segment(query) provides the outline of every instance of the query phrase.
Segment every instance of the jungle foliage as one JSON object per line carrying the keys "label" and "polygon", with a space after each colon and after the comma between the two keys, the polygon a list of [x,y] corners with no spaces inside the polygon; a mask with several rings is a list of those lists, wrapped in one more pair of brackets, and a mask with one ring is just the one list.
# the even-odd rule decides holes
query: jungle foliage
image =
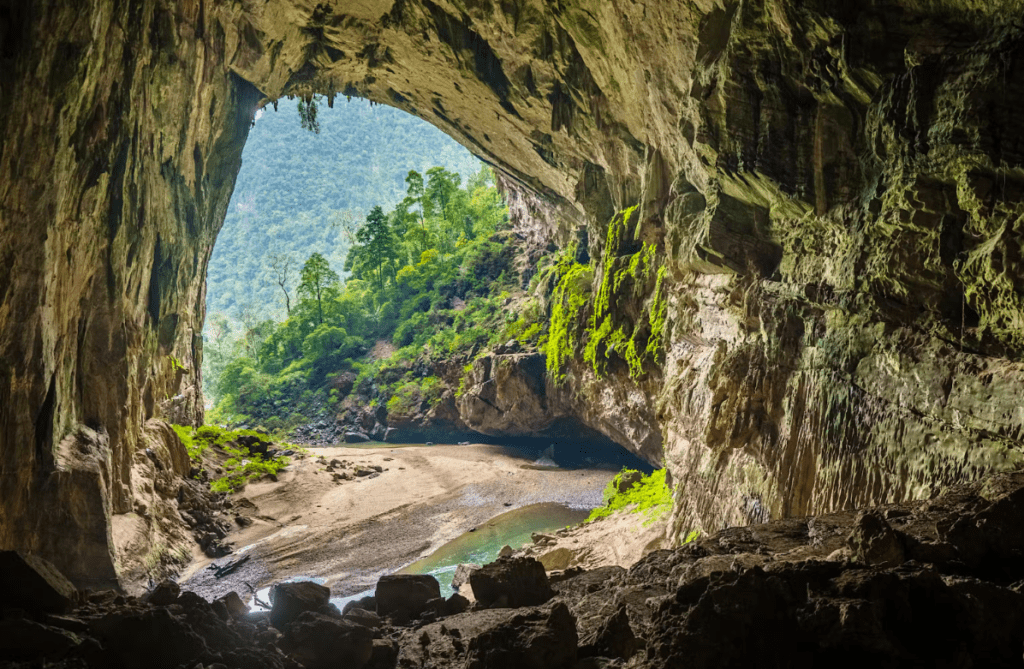
{"label": "jungle foliage", "polygon": [[[318,252],[339,275],[360,224],[375,205],[390,209],[407,197],[406,179],[411,168],[424,175],[434,165],[460,177],[464,185],[482,165],[464,148],[435,127],[400,110],[342,97],[330,109],[321,100],[316,113],[310,116],[311,102],[280,99],[277,111],[268,106],[258,117],[245,144],[242,164],[224,222],[213,249],[207,275],[206,322],[204,333],[204,390],[208,398],[216,395],[214,384],[227,362],[238,355],[239,346],[254,356],[252,339],[267,335],[256,328],[262,321],[286,318],[297,296],[298,272],[312,251]],[[308,132],[311,118],[320,132]]]}
{"label": "jungle foliage", "polygon": [[356,99],[347,102],[341,97],[331,110],[322,105],[316,118],[321,129],[318,135],[303,129],[297,119],[298,100],[280,99],[277,112],[268,106],[251,129],[242,156],[243,161],[223,225],[216,240],[208,271],[207,312],[234,319],[248,305],[259,311],[284,314],[284,298],[278,285],[265,279],[269,263],[265,251],[293,257],[300,266],[313,249],[321,253],[336,270],[341,269],[356,228],[375,204],[389,210],[406,196],[405,179],[410,169],[423,173],[437,164],[467,181],[482,165],[463,147],[432,125],[405,112]]}
{"label": "jungle foliage", "polygon": [[227,430],[214,425],[206,425],[196,428],[179,425],[171,425],[186,448],[192,465],[201,472],[204,468],[204,455],[212,448],[216,448],[228,456],[220,466],[223,475],[210,481],[211,489],[215,492],[232,492],[241,488],[250,480],[255,479],[267,474],[275,475],[289,464],[289,458],[282,456],[269,457],[256,453],[250,453],[248,449],[235,444],[241,436],[254,436],[262,439],[267,437],[251,430]]}
{"label": "jungle foliage", "polygon": [[[489,346],[525,334],[536,339],[541,327],[502,309],[516,283],[511,245],[506,243],[508,211],[496,188],[489,168],[482,169],[463,186],[459,175],[439,167],[407,174],[407,194],[390,212],[374,206],[356,233],[344,265],[348,278],[343,282],[322,253],[311,254],[298,273],[301,279],[289,316],[283,321],[267,319],[248,324],[236,349],[212,383],[217,402],[208,419],[212,422],[259,424],[271,430],[287,429],[319,413],[326,413],[344,399],[337,388],[348,385],[351,392],[386,403],[390,412],[409,413],[438,400],[445,387],[436,377],[413,371],[414,365],[469,357]],[[375,346],[392,354],[368,355]],[[350,384],[337,383],[347,376]]]}

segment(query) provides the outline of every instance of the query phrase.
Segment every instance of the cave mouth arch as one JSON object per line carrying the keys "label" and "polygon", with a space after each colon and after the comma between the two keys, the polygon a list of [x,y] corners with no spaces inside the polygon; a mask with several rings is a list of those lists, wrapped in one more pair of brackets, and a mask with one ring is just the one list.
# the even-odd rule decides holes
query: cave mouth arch
{"label": "cave mouth arch", "polygon": [[[4,310],[0,424],[0,546],[30,551],[49,558],[78,585],[102,588],[117,582],[120,567],[112,551],[112,518],[138,515],[141,479],[132,472],[144,466],[147,447],[172,471],[185,467],[179,447],[160,419],[197,423],[202,419],[200,364],[205,275],[214,241],[224,217],[252,116],[260,105],[285,96],[352,94],[403,109],[434,123],[497,168],[518,213],[538,224],[522,231],[540,244],[583,222],[582,209],[572,206],[576,158],[557,159],[557,145],[574,146],[576,140],[553,134],[547,90],[561,74],[519,73],[535,83],[520,92],[511,68],[521,56],[476,57],[497,43],[482,31],[490,12],[452,13],[436,5],[373,0],[302,8],[286,0],[273,0],[260,8],[146,0],[110,7],[98,1],[79,8],[52,3],[0,6],[2,93],[8,103],[0,116],[0,179],[2,183],[2,255],[9,270],[0,281]],[[570,40],[539,39],[536,48],[578,59]],[[535,34],[557,32],[554,16],[541,16]],[[510,86],[492,86],[502,71]],[[442,41],[422,42],[424,29]],[[523,95],[531,95],[534,112],[528,111]]]}
{"label": "cave mouth arch", "polygon": [[[204,273],[230,194],[252,114],[261,101],[293,95],[350,94],[397,107],[436,124],[499,171],[522,236],[541,246],[580,238],[598,259],[609,213],[637,204],[644,234],[664,253],[673,292],[703,291],[692,304],[679,300],[676,324],[713,323],[713,333],[680,327],[664,378],[629,393],[604,384],[606,415],[589,414],[587,422],[657,458],[664,453],[679,483],[672,532],[744,522],[744,499],[756,498],[774,515],[801,515],[910,497],[1012,465],[1024,427],[1014,413],[1000,429],[1013,448],[997,449],[984,440],[990,429],[939,414],[941,440],[910,440],[937,432],[900,398],[882,398],[856,388],[849,370],[888,371],[876,363],[878,335],[910,352],[900,370],[929,359],[937,388],[971,387],[951,359],[994,378],[1007,396],[1018,396],[1022,297],[987,280],[992,275],[1020,278],[1001,258],[1020,258],[1015,236],[991,237],[998,248],[977,255],[972,233],[1021,214],[1020,60],[1005,57],[1021,44],[1016,0],[886,0],[862,13],[847,3],[823,3],[794,12],[763,12],[759,3],[742,3],[731,13],[710,2],[495,3],[394,0],[237,2],[44,3],[0,1],[0,261],[0,511],[0,544],[50,557],[78,583],[102,586],[118,576],[111,550],[111,517],[135,512],[140,454],[151,448],[171,465],[183,466],[159,416],[170,397],[179,422],[201,419],[199,376]],[[921,402],[933,407],[926,385],[886,376]],[[820,428],[832,417],[863,416],[864,423],[827,434]],[[950,295],[963,295],[955,324],[933,308]],[[836,303],[852,305],[863,326],[827,318]],[[968,305],[986,331],[964,333]],[[824,354],[823,366],[795,364],[813,349]],[[880,272],[878,282],[859,282],[858,267]],[[905,246],[869,243],[896,235]],[[758,441],[757,458],[750,456],[744,440]],[[772,302],[775,310],[735,310]],[[966,266],[942,261],[971,256]]]}
{"label": "cave mouth arch", "polygon": [[[407,194],[406,176],[411,167],[427,177],[427,168],[439,165],[459,175],[468,186],[482,165],[463,148],[435,128],[401,110],[375,105],[357,98],[338,100],[328,109],[320,97],[321,110],[313,113],[319,130],[314,134],[300,111],[318,103],[284,98],[273,105],[265,104],[257,112],[247,138],[224,224],[220,226],[212,254],[205,287],[207,320],[221,324],[218,338],[230,337],[224,315],[231,314],[237,339],[239,320],[248,322],[242,329],[256,329],[256,320],[284,321],[287,290],[294,290],[302,260],[311,252],[321,253],[340,271],[348,245],[337,219],[346,218],[352,227],[377,203],[389,211]],[[513,446],[536,460],[549,446],[557,445],[559,465],[573,468],[599,464],[650,470],[649,465],[574,417],[561,415],[534,425],[532,431],[524,434],[525,425],[516,425],[510,433],[498,428],[475,432],[456,421],[450,424],[398,427],[387,441],[452,443],[463,440]],[[210,389],[225,362],[224,343],[212,344],[209,329],[204,327],[203,381],[207,409],[213,396]],[[292,255],[291,278],[269,276],[265,251]],[[381,437],[388,423],[368,431],[350,408],[351,425],[338,423],[332,438],[340,443],[348,431]],[[319,419],[310,415],[302,437],[320,443],[331,433],[312,427]],[[276,430],[281,419],[265,423],[257,416],[242,422]],[[540,378],[532,385],[543,387],[544,361],[531,373]],[[528,268],[521,278],[522,288],[533,273]],[[281,415],[293,414],[295,407],[281,406]],[[505,241],[522,251],[515,238]],[[328,425],[336,425],[333,415],[327,417]],[[378,402],[383,408],[387,395]]]}

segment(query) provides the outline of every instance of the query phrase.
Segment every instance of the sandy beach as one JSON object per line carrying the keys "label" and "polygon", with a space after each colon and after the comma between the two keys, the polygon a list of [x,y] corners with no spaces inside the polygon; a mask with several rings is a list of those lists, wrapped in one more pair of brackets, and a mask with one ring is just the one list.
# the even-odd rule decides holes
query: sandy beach
{"label": "sandy beach", "polygon": [[[236,547],[234,555],[214,561],[198,554],[181,579],[184,588],[212,598],[233,590],[246,597],[248,584],[256,588],[297,576],[319,577],[337,597],[372,589],[378,578],[425,556],[444,543],[506,511],[542,501],[589,508],[601,504],[601,491],[615,473],[607,470],[534,469],[530,459],[493,445],[473,444],[368,448],[332,447],[310,449],[311,456],[294,461],[275,483],[267,480],[249,483],[244,490],[231,496],[236,511],[252,519],[252,526],[237,529],[227,538]],[[324,465],[334,459],[384,470],[378,476],[335,482]],[[252,556],[234,575],[217,580],[207,568],[212,561],[220,564],[247,554]]]}

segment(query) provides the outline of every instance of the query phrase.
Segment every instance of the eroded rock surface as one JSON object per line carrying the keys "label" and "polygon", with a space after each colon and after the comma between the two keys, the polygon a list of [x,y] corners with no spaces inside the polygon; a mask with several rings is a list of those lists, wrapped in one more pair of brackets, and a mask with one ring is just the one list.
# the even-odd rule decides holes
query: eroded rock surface
{"label": "eroded rock surface", "polygon": [[[78,585],[117,583],[123,564],[112,548],[112,518],[131,516],[142,494],[136,456],[153,441],[152,419],[199,420],[204,273],[255,106],[287,94],[360,95],[428,118],[496,167],[509,198],[518,236],[539,249],[576,240],[594,268],[590,294],[648,244],[662,279],[630,282],[609,301],[613,322],[647,340],[666,300],[655,353],[631,369],[618,350],[596,365],[572,362],[559,389],[524,386],[516,408],[493,402],[513,428],[535,415],[566,416],[671,469],[677,488],[672,537],[702,529],[929,496],[941,486],[1018,466],[1024,425],[1022,235],[1024,127],[1017,121],[1024,97],[1018,0],[885,0],[871,4],[771,2],[403,1],[219,3],[90,0],[80,4],[0,2],[0,256],[6,271],[0,277],[0,546],[32,550],[52,560]],[[491,424],[488,376],[483,371],[458,410],[467,423]],[[614,213],[638,204],[624,235],[606,235]],[[147,520],[134,555],[165,535]]]}

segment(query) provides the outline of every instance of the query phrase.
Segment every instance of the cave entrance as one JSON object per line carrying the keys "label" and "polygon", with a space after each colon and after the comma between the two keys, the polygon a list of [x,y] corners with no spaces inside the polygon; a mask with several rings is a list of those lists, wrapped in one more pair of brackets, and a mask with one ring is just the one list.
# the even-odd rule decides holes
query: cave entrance
{"label": "cave entrance", "polygon": [[[398,205],[405,219],[422,211],[422,204],[403,202],[411,191],[410,172],[431,185],[431,169],[441,169],[449,183],[467,189],[479,182],[482,164],[460,145],[432,125],[397,109],[355,98],[332,105],[285,98],[256,112],[242,155],[242,162],[224,221],[217,236],[207,273],[203,372],[206,407],[211,410],[224,393],[219,382],[227,364],[243,356],[272,375],[280,370],[269,360],[268,340],[295,311],[295,328],[304,329],[301,320],[312,318],[345,329],[362,340],[358,352],[388,353],[392,333],[367,327],[374,310],[389,301],[387,296],[359,295],[362,317],[339,315],[337,301],[346,299],[346,279],[362,277],[358,267],[346,267],[349,251],[360,244],[357,235],[374,206],[382,207],[392,234],[391,270],[419,260],[402,235],[409,232],[409,220],[399,220]],[[324,260],[323,270],[338,277],[323,281],[324,295],[308,295],[303,292],[303,268],[315,253]],[[306,300],[319,298],[334,305],[321,318],[320,309],[310,314]],[[299,355],[303,340],[279,342],[278,347],[294,346]],[[271,416],[266,407],[254,419],[257,424]],[[294,361],[294,355],[279,360],[281,368]],[[275,406],[287,414],[289,406]]]}
{"label": "cave entrance", "polygon": [[[650,465],[601,434],[568,417],[557,418],[535,436],[485,435],[470,431],[457,420],[421,417],[460,385],[460,374],[441,369],[469,362],[474,352],[513,337],[528,345],[523,326],[508,325],[511,315],[498,313],[510,292],[523,291],[508,260],[519,250],[505,228],[508,216],[503,203],[489,209],[469,202],[496,198],[494,185],[481,177],[482,163],[437,127],[397,109],[354,98],[327,106],[322,99],[283,99],[256,111],[243,151],[241,165],[207,271],[203,374],[208,422],[294,435],[306,442],[332,444],[360,434],[382,442],[390,423],[398,423],[387,442],[481,442],[504,446],[535,466],[652,470]],[[374,271],[354,266],[348,257],[376,205],[384,213],[393,248],[380,285],[374,286]],[[315,253],[334,274],[315,310],[316,295],[303,285],[303,269]],[[457,225],[455,244],[444,239],[446,223]],[[345,332],[323,337],[321,325]],[[345,347],[346,356],[331,355],[330,346]],[[433,267],[458,264],[455,274]],[[497,225],[477,219],[499,215]],[[537,305],[516,303],[523,312]]]}

